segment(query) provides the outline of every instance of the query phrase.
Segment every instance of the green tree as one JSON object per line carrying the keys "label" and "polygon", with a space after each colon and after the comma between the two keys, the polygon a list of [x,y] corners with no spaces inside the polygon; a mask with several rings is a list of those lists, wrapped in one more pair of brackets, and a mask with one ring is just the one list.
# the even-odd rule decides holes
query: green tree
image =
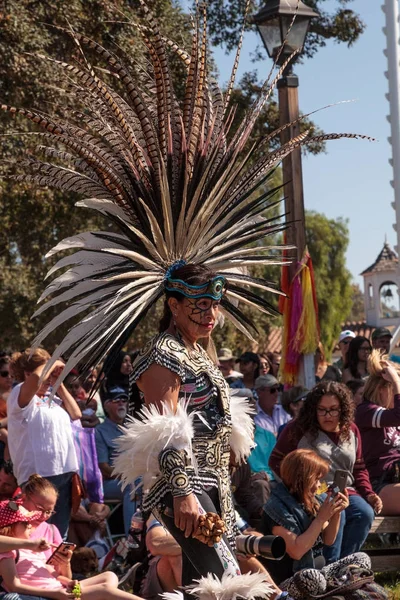
{"label": "green tree", "polygon": [[352,291],[352,298],[351,307],[350,311],[345,320],[353,322],[362,322],[366,320],[364,300],[364,295],[358,284],[354,283],[351,285]]}
{"label": "green tree", "polygon": [[[147,63],[134,28],[120,22],[130,19],[136,20],[140,12],[138,0],[69,0],[67,15],[60,11],[59,4],[50,0],[7,0],[0,9],[0,98],[2,103],[19,106],[44,108],[48,112],[56,111],[62,92],[59,87],[60,71],[57,65],[31,57],[38,52],[75,63],[82,59],[76,47],[66,33],[46,24],[52,23],[84,33],[107,47],[118,50],[138,77],[144,77],[142,66]],[[34,321],[29,320],[43,289],[43,279],[51,263],[43,258],[48,250],[63,238],[81,231],[113,227],[92,211],[74,208],[76,196],[5,179],[0,182],[0,214],[2,221],[0,232],[0,347],[20,348],[30,344],[34,335],[51,317],[50,311]],[[189,20],[179,4],[165,0],[149,0],[148,4],[156,15],[163,32],[184,47],[189,45],[184,33],[190,31]],[[0,137],[0,151],[3,158],[13,156],[22,151],[22,146],[37,143],[36,135],[24,136],[24,144],[13,132],[33,130],[22,118],[10,119],[9,115],[0,113],[0,126],[5,136]],[[237,115],[242,114],[254,99],[260,86],[254,73],[248,73],[234,90],[233,99],[238,105]],[[267,105],[254,133],[255,138],[270,133],[278,123],[277,104],[273,101]],[[138,346],[143,339],[156,330],[158,315],[161,309],[157,309],[136,332],[131,345]],[[227,327],[216,334],[219,342],[226,334],[234,347],[248,347],[248,341],[232,328]],[[251,315],[257,320],[261,347],[265,344],[271,320],[263,315]],[[172,58],[172,68],[176,83],[183,82],[181,62]],[[58,329],[47,341],[50,351],[65,332]],[[279,281],[279,266],[266,273],[269,280]],[[96,68],[103,65],[85,49]],[[321,151],[325,148],[321,145],[308,149],[312,152]],[[333,37],[341,40],[344,34],[336,33]],[[304,128],[312,126],[311,122],[304,122]],[[277,170],[275,182],[281,179]]]}
{"label": "green tree", "polygon": [[349,235],[347,221],[341,218],[335,219],[329,219],[325,215],[312,211],[306,211],[306,240],[314,266],[321,335],[321,341],[329,357],[341,329],[341,325],[349,313],[352,301],[351,275],[346,266],[345,254],[349,243]]}
{"label": "green tree", "polygon": [[[107,47],[118,51],[138,77],[143,76],[142,69],[138,64],[146,64],[135,28],[119,22],[138,19],[139,3],[128,0],[69,0],[67,11],[60,11],[60,3],[48,0],[8,0],[0,6],[0,103],[21,107],[37,108],[48,113],[56,112],[59,101],[65,103],[65,94],[59,87],[61,70],[57,65],[32,57],[37,52],[75,64],[81,59],[75,45],[67,34],[47,24],[51,23],[83,33]],[[78,196],[6,179],[0,181],[0,214],[2,226],[0,230],[0,348],[21,348],[30,344],[36,332],[53,316],[50,312],[33,321],[30,318],[36,308],[36,303],[42,292],[45,274],[52,263],[44,260],[45,254],[60,240],[81,231],[97,229],[109,229],[113,226],[91,210],[73,208]],[[3,135],[0,139],[0,151],[3,161],[3,167],[7,167],[7,158],[22,154],[23,146],[39,143],[36,135],[16,136],[15,131],[33,131],[32,127],[21,117],[14,119],[0,111],[0,125]],[[156,15],[164,33],[186,46],[189,38],[185,38],[185,32],[190,32],[189,20],[179,5],[168,0],[150,0],[148,4]],[[183,66],[179,60],[172,57],[172,68],[178,85],[182,80]],[[63,330],[57,330],[46,342],[50,350],[62,338]],[[100,62],[97,56],[92,62],[98,67]],[[90,53],[85,47],[85,54],[91,59]],[[114,88],[119,83],[113,79]]]}
{"label": "green tree", "polygon": [[[353,0],[338,0],[326,10],[326,0],[303,0],[305,4],[319,13],[319,17],[312,20],[304,51],[305,56],[312,57],[322,47],[326,45],[327,40],[333,40],[337,43],[345,43],[350,47],[359,37],[363,33],[365,26],[359,15],[347,7]],[[242,26],[242,19],[244,4],[242,0],[208,0],[208,19],[213,45],[225,45],[228,51],[234,50],[238,42]],[[250,0],[249,16],[256,13],[264,3],[263,0]],[[247,21],[247,29],[251,29],[255,26],[250,24],[251,17]],[[263,56],[258,48],[256,55],[257,60]]]}

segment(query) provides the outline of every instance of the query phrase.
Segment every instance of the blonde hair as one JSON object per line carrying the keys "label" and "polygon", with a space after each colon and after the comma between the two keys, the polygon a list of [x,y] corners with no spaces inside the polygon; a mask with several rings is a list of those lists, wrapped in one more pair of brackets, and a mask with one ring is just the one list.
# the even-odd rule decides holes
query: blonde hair
{"label": "blonde hair", "polygon": [[22,490],[26,496],[30,496],[34,494],[44,494],[50,490],[54,492],[57,498],[58,496],[58,491],[56,487],[50,481],[43,477],[37,474],[32,474],[29,478],[27,482],[23,485]]}
{"label": "blonde hair", "polygon": [[33,351],[29,348],[22,352],[16,352],[12,354],[10,365],[14,377],[18,382],[23,382],[25,378],[25,372],[31,373],[38,367],[46,363],[50,358],[49,352],[41,348],[38,348]]}
{"label": "blonde hair", "polygon": [[[368,359],[368,366],[369,376],[365,384],[364,391],[364,395],[368,401],[383,407],[380,391],[384,388],[390,388],[392,392],[393,387],[391,383],[387,381],[383,378],[382,373],[385,367],[381,365],[382,361],[388,361],[388,355],[382,355],[379,349],[373,349]],[[397,365],[391,362],[390,364],[399,372],[399,369]]]}

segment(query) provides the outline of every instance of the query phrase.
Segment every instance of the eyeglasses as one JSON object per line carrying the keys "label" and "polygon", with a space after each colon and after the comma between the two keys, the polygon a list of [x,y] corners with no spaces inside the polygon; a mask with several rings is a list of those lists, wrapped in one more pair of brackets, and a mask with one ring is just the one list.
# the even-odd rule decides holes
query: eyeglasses
{"label": "eyeglasses", "polygon": [[30,502],[34,505],[37,511],[42,513],[46,515],[49,517],[57,513],[56,512],[56,511],[48,509],[47,510],[43,508],[43,507],[39,505],[31,498],[29,498]]}
{"label": "eyeglasses", "polygon": [[265,387],[258,388],[258,391],[263,391],[268,390],[271,394],[275,394],[275,393],[279,392],[279,388],[277,387],[272,387],[270,388],[266,387]]}
{"label": "eyeglasses", "polygon": [[0,371],[0,376],[4,378],[8,377],[9,375],[10,377],[10,372],[6,370],[2,370],[4,371]]}
{"label": "eyeglasses", "polygon": [[121,402],[126,403],[128,400],[125,398],[117,398],[113,399],[110,399],[107,401],[113,404],[116,404]]}
{"label": "eyeglasses", "polygon": [[339,415],[341,411],[340,412],[340,408],[334,408],[330,409],[320,408],[318,406],[317,410],[317,414],[318,414],[321,416],[325,416],[329,415],[330,416],[334,416],[334,417]]}

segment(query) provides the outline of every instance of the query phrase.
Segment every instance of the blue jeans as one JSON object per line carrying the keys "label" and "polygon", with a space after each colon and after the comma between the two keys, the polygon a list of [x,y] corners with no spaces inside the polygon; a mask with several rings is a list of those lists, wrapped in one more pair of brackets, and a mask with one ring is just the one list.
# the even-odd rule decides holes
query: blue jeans
{"label": "blue jeans", "polygon": [[131,519],[136,509],[136,504],[130,497],[132,489],[131,486],[127,486],[123,491],[122,486],[120,481],[112,479],[107,480],[103,479],[104,497],[104,501],[115,499],[121,500],[123,507],[123,515],[125,536],[126,534],[127,536],[130,528]]}
{"label": "blue jeans", "polygon": [[372,508],[364,499],[357,495],[349,495],[349,507],[341,513],[341,519],[339,528],[335,543],[331,546],[325,546],[323,552],[328,565],[353,553],[359,552],[367,537],[374,519],[374,512]]}

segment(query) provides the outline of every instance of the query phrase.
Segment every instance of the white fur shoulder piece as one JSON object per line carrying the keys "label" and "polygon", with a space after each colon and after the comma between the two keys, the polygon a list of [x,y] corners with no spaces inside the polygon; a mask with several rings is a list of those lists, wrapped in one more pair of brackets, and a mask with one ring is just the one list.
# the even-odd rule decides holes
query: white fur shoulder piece
{"label": "white fur shoulder piece", "polygon": [[241,599],[252,600],[256,598],[267,599],[277,592],[270,583],[265,580],[265,574],[261,573],[238,575],[224,574],[220,581],[214,574],[208,574],[207,577],[203,577],[193,585],[186,588],[186,591],[195,596],[200,600],[234,600]]}
{"label": "white fur shoulder piece", "polygon": [[231,447],[234,453],[236,459],[239,463],[244,461],[248,457],[255,446],[254,439],[254,426],[253,415],[255,412],[246,398],[235,396],[230,396],[230,406],[232,421]]}
{"label": "white fur shoulder piece", "polygon": [[114,466],[113,473],[121,478],[124,486],[131,484],[138,478],[142,476],[144,489],[148,489],[161,474],[158,459],[160,453],[169,446],[179,450],[184,450],[193,461],[192,450],[192,440],[194,435],[193,424],[193,419],[196,413],[188,414],[187,409],[188,402],[180,399],[175,413],[169,403],[162,403],[162,414],[155,405],[144,406],[141,410],[142,419],[129,418],[127,424],[121,427],[124,433],[116,442],[117,454],[114,460]]}
{"label": "white fur shoulder piece", "polygon": [[172,592],[165,592],[161,594],[161,596],[163,599],[164,600],[184,600],[184,596],[182,592],[180,591],[176,591]]}

